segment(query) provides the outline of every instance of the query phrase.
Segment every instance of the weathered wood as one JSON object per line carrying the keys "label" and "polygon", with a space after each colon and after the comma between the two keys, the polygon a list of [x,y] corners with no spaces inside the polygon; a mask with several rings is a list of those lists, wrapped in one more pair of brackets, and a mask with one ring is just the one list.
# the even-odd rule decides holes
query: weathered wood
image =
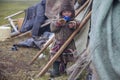
{"label": "weathered wood", "polygon": [[11,34],[11,38],[12,38],[21,34],[20,32],[12,32]]}
{"label": "weathered wood", "polygon": [[27,35],[31,33],[31,30],[24,33],[21,33],[19,32],[15,34],[12,34],[11,36],[12,38],[10,39],[15,39],[21,37],[25,35]]}
{"label": "weathered wood", "polygon": [[81,7],[81,8],[76,11],[75,16],[78,16],[81,11],[87,6],[90,0],[87,0]]}
{"label": "weathered wood", "polygon": [[[19,32],[11,35],[12,38],[17,38],[31,33],[31,30],[24,33],[21,33]],[[47,22],[42,25],[41,26],[41,27],[45,27],[45,26],[50,24],[50,21]]]}
{"label": "weathered wood", "polygon": [[19,32],[21,28],[24,20],[24,18],[20,18],[16,19],[16,20],[18,28],[18,30]]}
{"label": "weathered wood", "polygon": [[24,12],[25,11],[20,11],[16,13],[9,16],[5,17],[5,19],[9,19],[8,20],[16,33],[18,33],[19,32],[16,27],[14,23],[14,20],[11,18],[13,17]]}
{"label": "weathered wood", "polygon": [[[84,68],[80,68],[82,69],[80,70],[75,78],[75,80],[79,77],[86,68],[91,64],[91,60],[87,62],[83,67]],[[73,80],[72,78],[71,80]]]}
{"label": "weathered wood", "polygon": [[31,65],[39,56],[49,45],[53,42],[54,37],[52,37],[47,44],[45,44],[43,48],[38,52],[30,62],[29,65]]}
{"label": "weathered wood", "polygon": [[53,63],[60,55],[63,51],[69,44],[75,36],[82,28],[90,18],[91,14],[91,12],[89,12],[87,16],[83,19],[79,27],[77,27],[79,28],[75,30],[72,34],[67,40],[61,47],[58,51],[51,59],[42,70],[38,73],[37,77],[42,76],[50,67]]}
{"label": "weathered wood", "polygon": [[13,28],[15,32],[19,32],[16,27],[12,19],[9,17],[8,20]]}
{"label": "weathered wood", "polygon": [[19,14],[24,13],[24,11],[20,11],[18,12],[6,17],[4,18],[6,19],[10,18]]}
{"label": "weathered wood", "polygon": [[75,64],[73,65],[69,68],[68,67],[67,73],[71,75],[69,77],[68,80],[76,80],[79,76],[80,74],[81,76],[82,71],[87,67],[90,62],[89,48],[88,46],[87,49],[84,50],[81,54],[80,56],[79,54],[79,57]]}

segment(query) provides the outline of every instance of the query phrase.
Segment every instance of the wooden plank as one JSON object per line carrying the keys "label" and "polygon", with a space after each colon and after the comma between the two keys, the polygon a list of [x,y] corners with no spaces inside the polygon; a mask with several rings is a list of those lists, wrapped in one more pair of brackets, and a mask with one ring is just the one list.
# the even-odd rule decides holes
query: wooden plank
{"label": "wooden plank", "polygon": [[29,65],[31,65],[39,56],[49,45],[53,42],[54,37],[52,37],[48,42],[48,43],[44,45],[44,46],[34,57],[30,62]]}

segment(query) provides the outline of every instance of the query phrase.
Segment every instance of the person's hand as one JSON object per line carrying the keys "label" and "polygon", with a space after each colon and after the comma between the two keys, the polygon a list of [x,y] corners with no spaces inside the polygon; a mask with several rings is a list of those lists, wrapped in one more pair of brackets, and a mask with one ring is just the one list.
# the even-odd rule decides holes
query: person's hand
{"label": "person's hand", "polygon": [[56,26],[62,26],[62,23],[59,21],[57,21],[56,24]]}
{"label": "person's hand", "polygon": [[76,22],[74,21],[70,21],[69,24],[69,28],[74,29],[76,26]]}
{"label": "person's hand", "polygon": [[57,26],[61,26],[65,24],[67,22],[63,19],[60,19],[56,22]]}

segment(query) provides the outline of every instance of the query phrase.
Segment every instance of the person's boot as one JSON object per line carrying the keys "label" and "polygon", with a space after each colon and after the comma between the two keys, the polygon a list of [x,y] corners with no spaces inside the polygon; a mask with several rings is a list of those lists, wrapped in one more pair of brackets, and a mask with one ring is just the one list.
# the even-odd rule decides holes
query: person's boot
{"label": "person's boot", "polygon": [[65,63],[61,63],[60,66],[60,71],[62,74],[66,73],[67,62],[65,65]]}
{"label": "person's boot", "polygon": [[60,76],[59,68],[60,64],[60,62],[56,61],[53,63],[53,69],[50,74],[50,77],[56,77]]}

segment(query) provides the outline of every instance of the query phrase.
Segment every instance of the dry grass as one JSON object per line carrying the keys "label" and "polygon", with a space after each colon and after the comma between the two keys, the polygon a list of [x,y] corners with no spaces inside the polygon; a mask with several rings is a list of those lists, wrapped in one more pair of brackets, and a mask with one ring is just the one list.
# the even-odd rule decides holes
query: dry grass
{"label": "dry grass", "polygon": [[[26,0],[21,1],[21,0],[14,1],[10,0],[0,0],[0,25],[7,24],[8,22],[9,21],[4,19],[4,18],[19,11],[27,9],[29,7],[34,5],[38,2],[40,1],[38,0],[34,0],[30,1]],[[19,15],[15,17],[12,18],[14,19],[15,18],[19,18],[24,17],[24,14],[20,15]]]}

